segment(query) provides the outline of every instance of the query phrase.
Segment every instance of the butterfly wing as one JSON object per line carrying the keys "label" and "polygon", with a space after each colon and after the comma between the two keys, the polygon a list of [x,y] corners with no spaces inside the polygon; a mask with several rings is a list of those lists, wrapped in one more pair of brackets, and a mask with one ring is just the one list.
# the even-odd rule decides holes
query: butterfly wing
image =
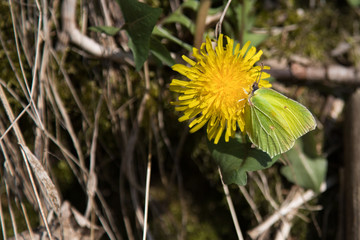
{"label": "butterfly wing", "polygon": [[266,88],[262,88],[255,91],[246,105],[245,114],[245,130],[253,144],[269,154],[272,157],[287,151],[294,145],[295,140],[309,131],[315,129],[316,123],[314,118],[308,109],[299,103],[271,89]]}

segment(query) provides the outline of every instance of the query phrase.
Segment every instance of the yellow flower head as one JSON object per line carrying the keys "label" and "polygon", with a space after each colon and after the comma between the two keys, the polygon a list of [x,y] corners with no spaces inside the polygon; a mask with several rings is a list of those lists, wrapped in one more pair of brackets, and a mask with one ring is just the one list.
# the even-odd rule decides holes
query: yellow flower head
{"label": "yellow flower head", "polygon": [[[244,110],[251,92],[253,83],[259,80],[259,87],[271,87],[271,84],[262,79],[268,78],[270,75],[264,72],[260,74],[261,66],[254,66],[262,54],[261,50],[257,52],[255,47],[249,48],[250,42],[247,42],[240,50],[240,44],[236,44],[234,49],[234,40],[226,36],[226,46],[223,45],[223,35],[220,35],[214,50],[211,40],[207,37],[206,42],[202,44],[200,51],[193,47],[193,55],[197,61],[194,61],[183,55],[183,59],[192,66],[187,66],[180,64],[175,64],[172,69],[187,77],[190,81],[184,80],[173,79],[170,85],[170,90],[181,94],[176,102],[171,103],[176,106],[175,111],[183,111],[184,115],[178,121],[192,120],[189,125],[191,133],[201,129],[207,122],[207,133],[209,140],[214,139],[214,143],[217,144],[224,130],[225,132],[225,141],[229,141],[229,137],[234,137],[237,128],[236,122],[242,132],[245,124],[244,115]],[[270,69],[266,65],[263,69]]]}

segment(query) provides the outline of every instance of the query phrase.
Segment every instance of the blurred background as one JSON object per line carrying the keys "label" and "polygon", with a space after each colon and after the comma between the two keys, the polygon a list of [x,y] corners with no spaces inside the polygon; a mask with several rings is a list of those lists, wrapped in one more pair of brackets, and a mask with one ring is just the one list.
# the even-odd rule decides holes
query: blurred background
{"label": "blurred background", "polygon": [[[67,0],[0,0],[0,148],[0,212],[2,239],[37,239],[46,234],[52,239],[143,239],[144,226],[148,226],[147,239],[341,239],[359,239],[360,213],[358,196],[360,189],[359,143],[360,139],[360,94],[357,88],[360,84],[360,0],[337,1],[233,0],[225,13],[226,0],[172,0],[168,1],[102,0],[97,1]],[[242,45],[247,41],[264,52],[261,61],[270,67],[271,80],[274,89],[302,103],[314,114],[318,127],[298,141],[293,149],[280,157],[279,161],[266,170],[249,172],[246,186],[223,185],[216,164],[208,149],[205,129],[190,135],[187,123],[176,120],[181,116],[169,102],[176,100],[178,95],[168,90],[172,78],[185,79],[170,68],[175,63],[185,64],[181,55],[191,56],[193,46],[198,48],[207,35],[215,40],[215,27],[224,12],[222,32]],[[232,203],[238,220],[233,219],[229,208]]]}

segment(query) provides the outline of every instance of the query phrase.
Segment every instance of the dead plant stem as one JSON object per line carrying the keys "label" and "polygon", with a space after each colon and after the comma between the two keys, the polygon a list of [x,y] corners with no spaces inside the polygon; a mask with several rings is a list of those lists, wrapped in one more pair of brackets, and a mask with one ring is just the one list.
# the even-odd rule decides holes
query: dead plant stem
{"label": "dead plant stem", "polygon": [[223,181],[223,180],[220,168],[218,168],[218,170],[220,177],[221,181],[224,191],[229,208],[236,231],[237,235],[239,240],[244,240],[243,236],[242,235],[239,223],[237,218],[235,209],[231,198],[229,190],[227,186]]}
{"label": "dead plant stem", "polygon": [[149,197],[150,186],[151,172],[151,165],[152,151],[151,153],[152,145],[151,130],[149,130],[149,147],[148,160],[147,167],[146,184],[145,197],[144,216],[143,238],[143,240],[146,240],[147,232],[147,225],[148,215]]}

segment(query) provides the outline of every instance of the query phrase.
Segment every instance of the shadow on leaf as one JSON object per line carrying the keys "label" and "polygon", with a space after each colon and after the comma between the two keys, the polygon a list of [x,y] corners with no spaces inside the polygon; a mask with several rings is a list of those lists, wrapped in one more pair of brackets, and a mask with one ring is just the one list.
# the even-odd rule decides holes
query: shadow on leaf
{"label": "shadow on leaf", "polygon": [[213,158],[220,168],[221,172],[223,176],[223,180],[225,184],[229,184],[233,183],[239,185],[245,185],[247,182],[247,176],[246,172],[251,171],[255,171],[265,169],[271,167],[275,163],[279,156],[275,156],[272,160],[269,155],[262,151],[256,148],[252,148],[250,143],[244,143],[240,136],[235,138],[231,138],[228,143],[221,139],[217,145],[212,142],[208,142],[208,146]]}

